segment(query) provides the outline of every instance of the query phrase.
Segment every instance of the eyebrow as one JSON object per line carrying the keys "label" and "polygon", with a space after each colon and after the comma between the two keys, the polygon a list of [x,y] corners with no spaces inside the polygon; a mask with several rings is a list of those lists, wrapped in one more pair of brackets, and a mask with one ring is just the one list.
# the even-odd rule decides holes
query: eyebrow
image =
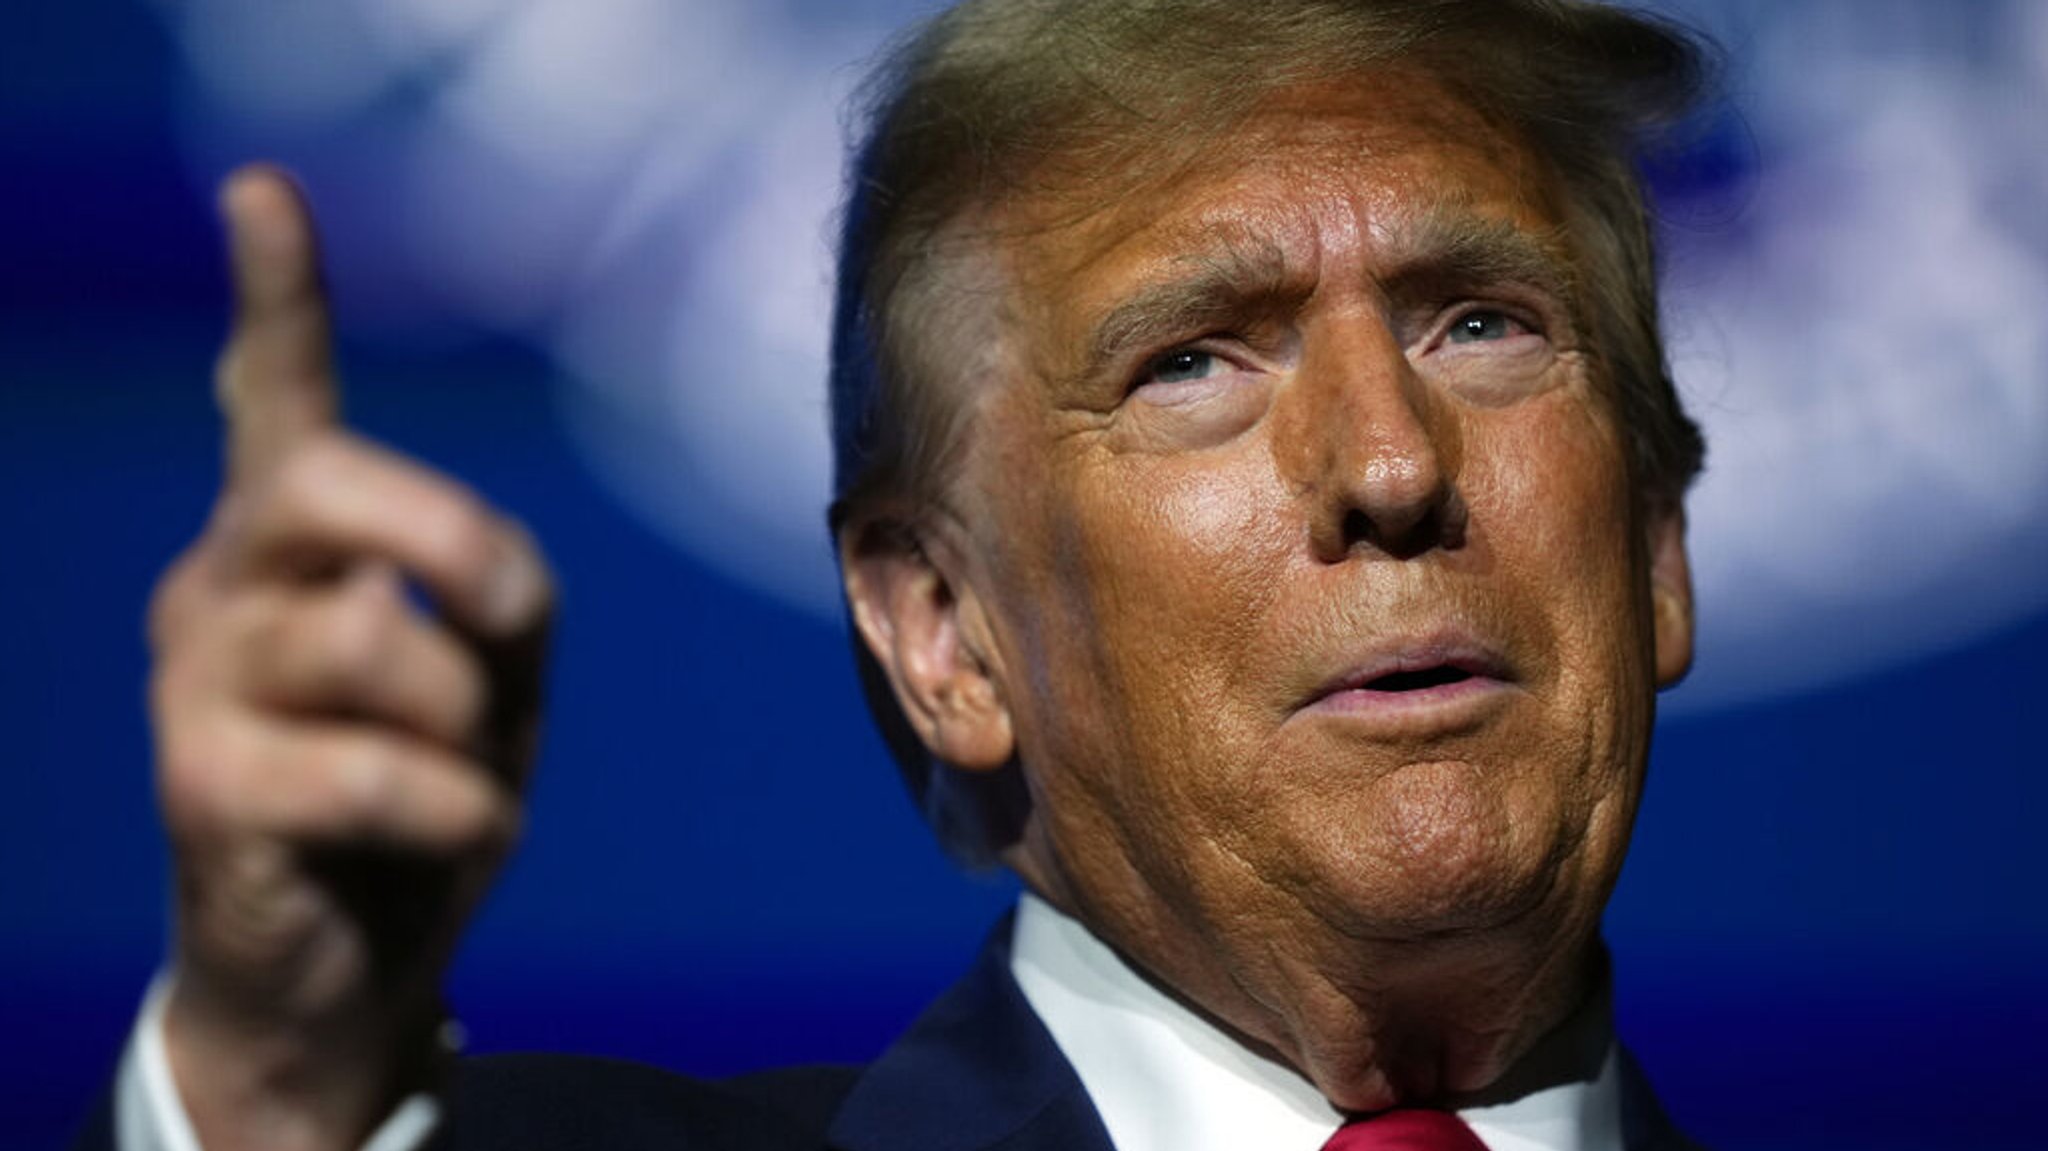
{"label": "eyebrow", "polygon": [[1243,317],[1247,312],[1279,309],[1307,297],[1312,286],[1296,275],[1291,283],[1286,255],[1275,242],[1235,237],[1212,249],[1177,257],[1169,263],[1181,273],[1140,288],[1106,313],[1094,326],[1084,376],[1095,376],[1135,346],[1145,346],[1170,335],[1192,334]]}
{"label": "eyebrow", "polygon": [[[1300,304],[1314,291],[1314,278],[1290,267],[1284,250],[1272,240],[1228,235],[1214,247],[1175,258],[1168,265],[1181,273],[1141,287],[1106,313],[1094,326],[1082,378],[1095,377],[1135,348],[1241,321],[1248,313],[1281,311]],[[1562,227],[1535,233],[1508,220],[1481,215],[1448,198],[1400,222],[1375,244],[1388,271],[1377,277],[1393,301],[1431,289],[1476,290],[1490,285],[1519,284],[1554,298],[1576,318],[1576,274]]]}
{"label": "eyebrow", "polygon": [[1481,215],[1448,200],[1399,223],[1381,244],[1389,270],[1380,277],[1390,296],[1399,297],[1405,288],[1447,286],[1468,290],[1494,285],[1519,284],[1549,296],[1576,316],[1578,275],[1562,226],[1534,232],[1506,219]]}

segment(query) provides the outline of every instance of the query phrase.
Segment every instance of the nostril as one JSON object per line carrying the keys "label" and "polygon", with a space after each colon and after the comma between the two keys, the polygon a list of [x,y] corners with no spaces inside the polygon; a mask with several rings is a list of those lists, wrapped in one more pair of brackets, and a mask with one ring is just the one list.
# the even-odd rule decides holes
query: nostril
{"label": "nostril", "polygon": [[1345,513],[1341,528],[1344,539],[1349,543],[1370,539],[1374,533],[1372,523],[1362,510],[1354,508]]}
{"label": "nostril", "polygon": [[1345,510],[1340,521],[1343,552],[1348,553],[1363,544],[1398,559],[1412,558],[1436,549],[1457,550],[1465,546],[1467,522],[1466,506],[1456,491],[1447,489],[1440,497],[1426,504],[1408,508],[1385,509],[1377,515],[1367,508],[1354,506]]}

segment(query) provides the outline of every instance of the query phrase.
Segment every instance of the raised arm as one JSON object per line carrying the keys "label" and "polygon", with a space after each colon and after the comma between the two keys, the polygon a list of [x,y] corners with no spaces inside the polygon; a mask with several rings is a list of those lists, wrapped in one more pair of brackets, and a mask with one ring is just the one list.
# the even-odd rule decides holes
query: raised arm
{"label": "raised arm", "polygon": [[[164,576],[151,606],[152,702],[161,807],[176,859],[176,939],[164,1037],[176,1088],[206,1151],[354,1147],[406,1093],[431,1085],[438,1068],[439,985],[457,936],[519,829],[521,785],[533,750],[551,594],[549,574],[527,534],[458,483],[343,429],[314,226],[296,189],[279,171],[259,166],[239,170],[222,188],[237,309],[217,373],[229,452],[226,484],[204,533]],[[405,595],[408,582],[424,590],[437,609],[423,613]]]}

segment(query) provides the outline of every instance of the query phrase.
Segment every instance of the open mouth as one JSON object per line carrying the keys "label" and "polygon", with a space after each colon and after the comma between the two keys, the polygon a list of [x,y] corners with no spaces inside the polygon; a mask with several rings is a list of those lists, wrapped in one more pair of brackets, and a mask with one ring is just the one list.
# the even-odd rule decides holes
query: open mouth
{"label": "open mouth", "polygon": [[1518,678],[1508,661],[1491,647],[1469,637],[1455,634],[1405,642],[1383,642],[1377,652],[1368,652],[1346,671],[1331,677],[1304,700],[1302,706],[1312,710],[1378,715],[1435,713],[1436,708],[1468,709],[1513,688]]}
{"label": "open mouth", "polygon": [[1358,686],[1360,690],[1387,693],[1396,693],[1418,691],[1460,683],[1472,679],[1475,673],[1452,665],[1436,665],[1425,668],[1393,672],[1378,676]]}

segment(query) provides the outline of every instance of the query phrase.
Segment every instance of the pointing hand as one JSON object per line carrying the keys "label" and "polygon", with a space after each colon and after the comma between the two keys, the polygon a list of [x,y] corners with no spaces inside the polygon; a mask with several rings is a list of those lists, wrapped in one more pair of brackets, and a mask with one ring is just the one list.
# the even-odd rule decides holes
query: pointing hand
{"label": "pointing hand", "polygon": [[[355,1147],[408,1091],[430,1084],[437,1065],[440,979],[460,930],[518,831],[521,787],[533,750],[552,591],[546,568],[526,533],[453,480],[351,434],[340,424],[329,320],[312,221],[295,187],[277,170],[252,165],[230,176],[221,193],[237,307],[217,376],[228,441],[227,481],[205,532],[162,578],[151,608],[152,705],[161,807],[175,856],[177,933],[165,1035],[177,1089],[206,1148]],[[430,614],[409,602],[407,583],[423,588],[436,606]]]}

